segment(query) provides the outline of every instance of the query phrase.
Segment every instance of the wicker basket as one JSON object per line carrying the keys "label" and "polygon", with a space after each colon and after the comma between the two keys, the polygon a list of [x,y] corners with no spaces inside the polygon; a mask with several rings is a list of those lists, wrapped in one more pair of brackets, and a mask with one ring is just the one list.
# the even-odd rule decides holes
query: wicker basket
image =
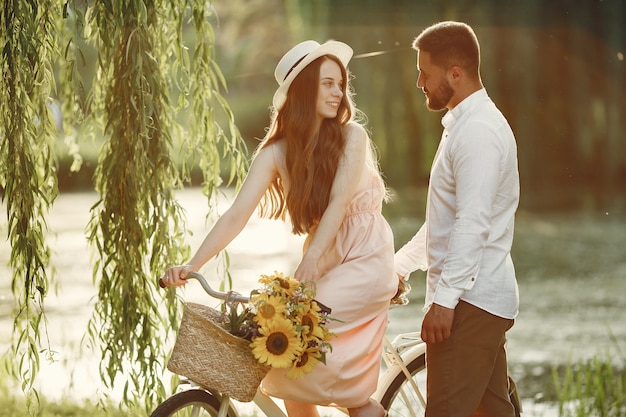
{"label": "wicker basket", "polygon": [[181,324],[173,350],[167,366],[169,370],[179,375],[185,376],[198,384],[207,388],[214,389],[239,401],[247,402],[252,400],[262,380],[271,367],[259,364],[253,355],[249,346],[250,342],[231,334],[222,327],[226,319],[225,314],[210,307],[194,303],[186,303]]}

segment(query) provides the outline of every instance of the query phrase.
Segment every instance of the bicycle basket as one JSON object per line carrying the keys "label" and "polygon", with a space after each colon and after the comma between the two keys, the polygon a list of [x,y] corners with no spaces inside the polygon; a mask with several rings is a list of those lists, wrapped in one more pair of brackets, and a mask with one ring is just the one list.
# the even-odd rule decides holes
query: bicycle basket
{"label": "bicycle basket", "polygon": [[177,338],[167,366],[170,371],[188,378],[200,385],[210,389],[214,389],[239,401],[248,402],[252,400],[261,382],[271,367],[259,363],[253,355],[249,346],[250,342],[231,334],[222,327],[227,318],[225,314],[210,307],[194,303],[186,303],[184,309],[183,316]]}

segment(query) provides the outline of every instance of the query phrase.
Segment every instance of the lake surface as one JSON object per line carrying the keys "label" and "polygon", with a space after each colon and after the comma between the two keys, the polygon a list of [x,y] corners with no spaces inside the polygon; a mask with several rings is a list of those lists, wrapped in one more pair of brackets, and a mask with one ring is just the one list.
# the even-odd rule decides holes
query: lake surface
{"label": "lake surface", "polygon": [[[558,216],[533,216],[523,213],[518,218],[517,231],[524,245],[519,250],[524,276],[520,276],[521,313],[509,334],[508,352],[512,375],[518,380],[528,416],[554,415],[554,411],[534,402],[541,399],[553,367],[583,358],[616,354],[616,339],[623,350],[626,339],[626,259],[622,237],[626,222],[621,218],[595,220],[588,217],[563,218]],[[106,392],[99,379],[98,368],[99,353],[83,349],[81,342],[92,314],[93,300],[97,292],[92,280],[92,251],[85,238],[85,229],[90,217],[89,208],[98,200],[95,193],[60,194],[48,218],[49,231],[48,244],[52,249],[51,263],[56,271],[55,280],[58,289],[46,298],[49,339],[56,361],[52,363],[43,362],[38,386],[41,393],[52,398],[66,396],[82,398],[96,397]],[[280,271],[289,274],[296,268],[303,238],[291,236],[289,226],[282,222],[253,218],[243,233],[234,240],[228,248],[235,287],[245,294],[254,288],[259,274]],[[0,219],[0,232],[4,236],[0,243],[0,349],[6,352],[12,332],[12,309],[11,274],[8,265],[10,246],[6,238],[6,215]],[[419,330],[424,294],[424,277],[418,273],[411,278],[412,291],[409,305],[393,309],[388,332],[390,338],[401,332]],[[212,220],[206,220],[206,200],[196,188],[179,192],[178,198],[187,211],[188,228],[194,233],[188,239],[193,251],[199,244]],[[207,297],[194,281],[182,293],[187,301],[208,302]],[[217,285],[216,262],[212,261],[201,271]],[[549,259],[550,250],[558,253],[560,246],[572,252],[558,261]],[[228,206],[225,199],[217,207],[222,211]],[[558,272],[582,269],[574,278],[571,272]],[[558,262],[566,262],[566,267],[560,267]],[[7,209],[0,205],[3,214]]]}

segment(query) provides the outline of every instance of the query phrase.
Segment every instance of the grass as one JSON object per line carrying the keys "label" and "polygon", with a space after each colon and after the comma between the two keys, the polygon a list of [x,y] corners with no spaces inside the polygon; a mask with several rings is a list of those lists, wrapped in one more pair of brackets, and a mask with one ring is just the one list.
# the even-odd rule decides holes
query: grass
{"label": "grass", "polygon": [[[49,402],[43,399],[39,407],[39,411],[30,415],[41,417],[82,417],[86,416],[97,417],[119,417],[126,416],[126,414],[116,409],[114,405],[109,406],[106,411],[95,404],[85,402],[81,404],[72,399],[66,399],[59,402]],[[12,417],[29,416],[25,402],[17,400],[13,398],[0,399],[0,417]]]}
{"label": "grass", "polygon": [[118,409],[113,403],[105,403],[106,409],[97,401],[78,400],[74,398],[63,398],[59,400],[53,400],[40,397],[38,404],[36,399],[29,405],[25,397],[21,392],[11,389],[13,382],[8,375],[0,372],[0,417],[20,417],[24,416],[51,417],[82,417],[86,416],[95,417],[125,417],[127,414]]}
{"label": "grass", "polygon": [[[126,417],[130,415],[141,415],[134,412],[120,409],[120,405],[109,398],[107,394],[99,391],[94,398],[79,398],[73,397],[71,388],[58,398],[49,398],[36,391],[31,391],[28,396],[20,389],[20,385],[8,373],[9,364],[4,362],[12,359],[7,355],[0,355],[0,417],[86,417]],[[133,409],[141,409],[141,407],[133,407]]]}
{"label": "grass", "polygon": [[623,368],[623,364],[617,367],[614,363],[614,357],[610,356],[602,357],[596,356],[587,360],[568,365],[561,370],[555,369],[553,373],[554,386],[558,400],[559,416],[568,417],[617,417],[626,416],[626,373]]}

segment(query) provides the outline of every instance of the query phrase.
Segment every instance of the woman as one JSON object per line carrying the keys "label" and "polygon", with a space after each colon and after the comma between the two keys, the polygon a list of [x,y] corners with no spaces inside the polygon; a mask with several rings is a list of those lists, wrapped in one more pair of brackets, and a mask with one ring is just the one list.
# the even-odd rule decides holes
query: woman
{"label": "woman", "polygon": [[242,229],[260,202],[260,214],[273,218],[290,218],[294,234],[307,234],[302,258],[293,276],[300,281],[315,280],[318,301],[332,309],[333,320],[327,326],[337,336],[332,339],[332,352],[326,355],[326,365],[320,365],[299,380],[287,380],[284,369],[271,369],[260,387],[268,394],[283,399],[290,417],[318,417],[317,405],[337,405],[348,409],[352,417],[379,417],[385,414],[381,405],[370,399],[378,380],[383,335],[386,329],[389,303],[399,286],[393,270],[393,241],[391,229],[380,212],[386,191],[372,153],[370,140],[364,128],[354,120],[356,110],[350,97],[349,76],[346,67],[352,55],[352,49],[343,43],[332,40],[321,45],[314,41],[304,41],[285,54],[277,66],[275,76],[279,86],[274,96],[272,120],[268,133],[257,150],[247,176],[232,205],[218,220],[188,264],[168,269],[162,278],[166,285],[184,285],[187,274],[198,269],[225,247]]}

